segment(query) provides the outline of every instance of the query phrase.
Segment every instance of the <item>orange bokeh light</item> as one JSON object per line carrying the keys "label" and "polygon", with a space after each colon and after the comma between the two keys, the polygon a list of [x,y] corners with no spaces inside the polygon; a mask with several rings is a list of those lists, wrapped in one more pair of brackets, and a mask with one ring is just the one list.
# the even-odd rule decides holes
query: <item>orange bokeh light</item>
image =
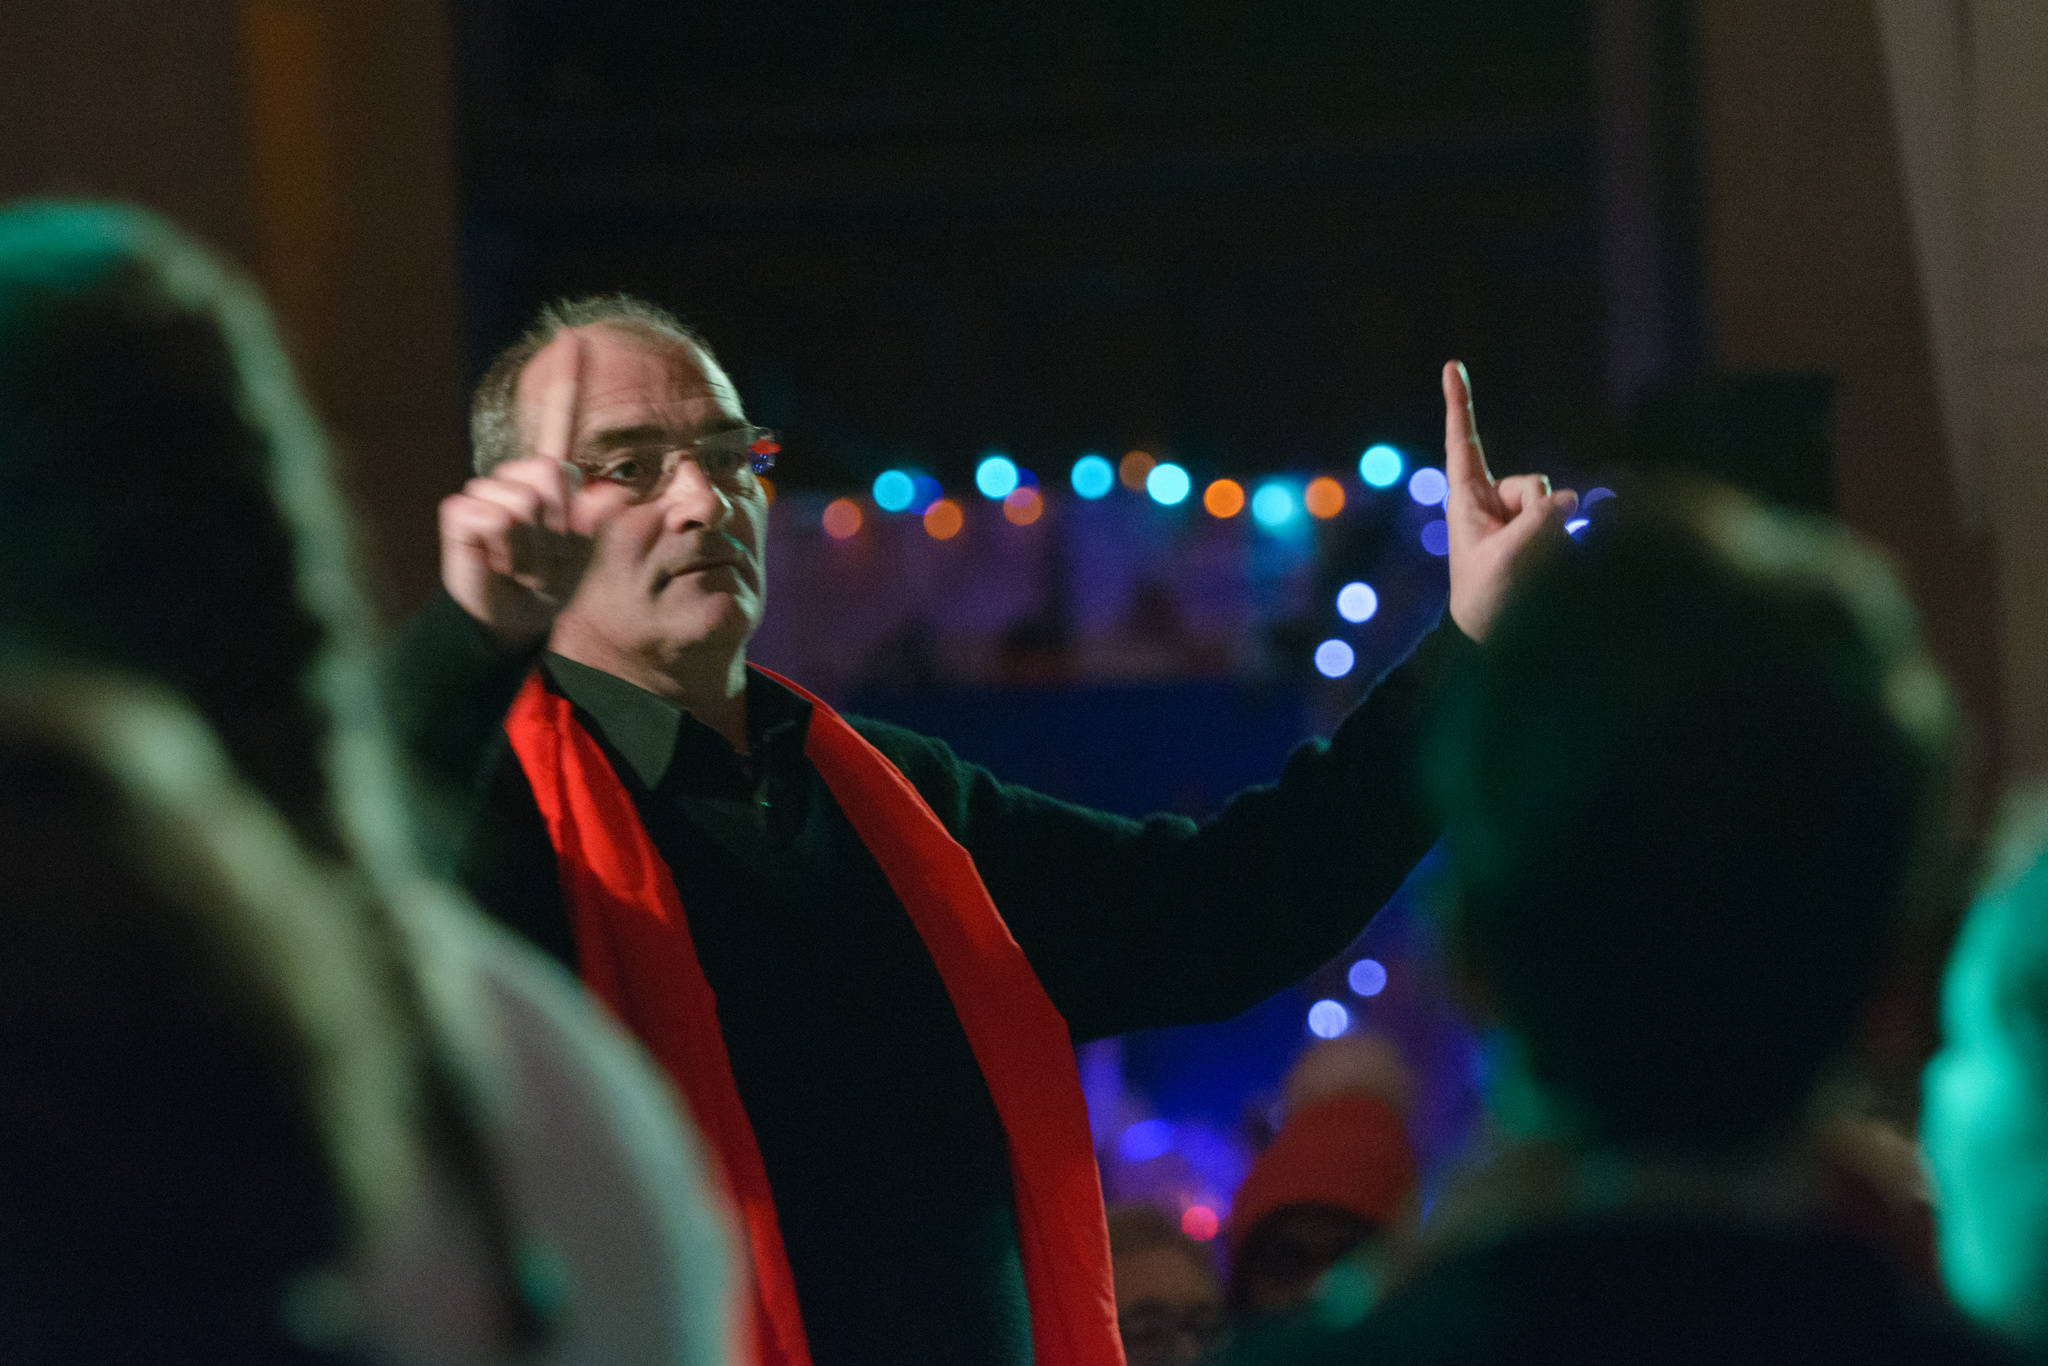
{"label": "orange bokeh light", "polygon": [[964,516],[959,505],[949,498],[941,498],[932,503],[923,514],[923,523],[929,535],[938,540],[947,540],[959,533],[964,523]]}
{"label": "orange bokeh light", "polygon": [[1134,450],[1127,453],[1119,463],[1118,470],[1119,479],[1126,488],[1135,492],[1144,492],[1147,479],[1157,462],[1150,454],[1141,450]]}
{"label": "orange bokeh light", "polygon": [[1003,499],[1003,513],[1007,520],[1018,526],[1028,525],[1038,520],[1042,514],[1044,506],[1042,498],[1037,489],[1028,487],[1015,489]]}
{"label": "orange bokeh light", "polygon": [[1203,506],[1212,515],[1219,518],[1228,518],[1236,515],[1245,505],[1244,489],[1235,481],[1228,479],[1219,479],[1209,485],[1203,495]]}
{"label": "orange bokeh light", "polygon": [[823,529],[835,539],[844,540],[858,533],[863,523],[863,515],[859,505],[849,498],[842,497],[834,500],[826,506],[822,515]]}
{"label": "orange bokeh light", "polygon": [[1310,515],[1319,519],[1333,518],[1343,510],[1346,500],[1342,486],[1336,479],[1323,475],[1309,482],[1303,493],[1303,505]]}
{"label": "orange bokeh light", "polygon": [[775,486],[772,480],[765,475],[757,476],[757,481],[762,490],[764,500],[768,503],[773,503],[777,495]]}

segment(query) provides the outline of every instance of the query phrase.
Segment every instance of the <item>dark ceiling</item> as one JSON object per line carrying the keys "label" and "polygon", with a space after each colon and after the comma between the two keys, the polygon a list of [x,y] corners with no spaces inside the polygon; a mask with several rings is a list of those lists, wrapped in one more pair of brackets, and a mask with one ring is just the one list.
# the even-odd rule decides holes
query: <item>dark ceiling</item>
{"label": "dark ceiling", "polygon": [[1585,6],[1551,0],[1440,0],[1430,3],[961,3],[696,5],[469,0],[462,12],[466,260],[471,359],[477,369],[548,296],[628,289],[679,309],[712,338],[757,419],[786,429],[785,474],[799,486],[848,487],[897,462],[957,477],[986,445],[1054,469],[1084,449],[1162,448],[1218,473],[1337,463],[1380,438],[1429,447],[1439,431],[1434,370],[1451,353],[1472,363],[1490,429],[1532,461],[1549,459],[1598,406],[1599,287]]}

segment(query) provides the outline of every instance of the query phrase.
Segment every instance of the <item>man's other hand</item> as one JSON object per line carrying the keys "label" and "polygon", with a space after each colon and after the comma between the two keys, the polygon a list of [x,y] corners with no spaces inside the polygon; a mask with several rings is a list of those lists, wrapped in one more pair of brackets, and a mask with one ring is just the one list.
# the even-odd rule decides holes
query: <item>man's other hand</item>
{"label": "man's other hand", "polygon": [[449,595],[508,649],[529,649],[547,637],[557,616],[573,595],[592,554],[596,530],[625,500],[624,491],[609,483],[586,488],[569,459],[575,439],[582,372],[581,341],[573,332],[565,332],[534,356],[520,380],[522,426],[534,434],[533,454],[473,479],[439,505],[442,582]]}
{"label": "man's other hand", "polygon": [[1562,523],[1579,504],[1574,490],[1552,491],[1547,476],[1540,474],[1517,475],[1496,482],[1489,470],[1477,431],[1468,374],[1460,361],[1450,361],[1441,373],[1446,409],[1446,519],[1449,543],[1450,613],[1458,628],[1473,640],[1483,640],[1504,598],[1514,558],[1541,532]]}

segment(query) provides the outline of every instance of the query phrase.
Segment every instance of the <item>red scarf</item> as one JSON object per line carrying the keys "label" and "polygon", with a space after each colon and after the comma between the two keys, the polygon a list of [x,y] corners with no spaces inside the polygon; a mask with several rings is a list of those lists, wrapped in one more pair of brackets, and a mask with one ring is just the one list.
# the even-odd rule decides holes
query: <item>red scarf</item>
{"label": "red scarf", "polygon": [[[1122,1366],[1100,1185],[1069,1033],[983,887],[970,858],[899,771],[823,702],[769,673],[813,705],[804,749],[913,921],[946,987],[1008,1137],[1018,1234],[1037,1366]],[[699,964],[673,877],[651,841],[624,785],[565,699],[548,691],[536,672],[512,706],[505,727],[550,832],[585,982],[646,1045],[679,1087],[721,1163],[750,1245],[756,1289],[754,1327],[762,1366],[810,1366],[809,1351],[765,1168],[734,1082],[710,987]]]}

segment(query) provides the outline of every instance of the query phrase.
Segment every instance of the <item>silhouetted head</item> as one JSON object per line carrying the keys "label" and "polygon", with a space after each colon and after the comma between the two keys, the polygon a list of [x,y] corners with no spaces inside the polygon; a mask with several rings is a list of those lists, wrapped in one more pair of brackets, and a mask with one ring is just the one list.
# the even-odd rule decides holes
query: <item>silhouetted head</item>
{"label": "silhouetted head", "polygon": [[252,285],[211,251],[154,215],[134,207],[50,202],[0,208],[0,660],[18,668],[92,666],[153,679],[183,697],[213,729],[236,770],[283,816],[310,850],[365,873],[381,894],[372,902],[328,903],[366,937],[417,1046],[408,1055],[431,1156],[483,1228],[514,1334],[536,1341],[545,1324],[515,1267],[513,1241],[469,1065],[451,1035],[451,1006],[430,1002],[396,907],[422,894],[399,770],[374,683],[369,612],[350,567],[351,524],[335,487],[324,436],[299,388],[266,307]]}
{"label": "silhouetted head", "polygon": [[369,618],[347,567],[348,521],[333,487],[323,435],[301,394],[262,299],[238,273],[195,241],[146,211],[120,206],[29,202],[0,210],[0,650],[92,661],[159,678],[200,708],[240,768],[308,840],[332,853],[347,844],[328,800],[333,766],[353,763],[338,737],[374,733],[361,714],[374,707],[362,658]]}
{"label": "silhouetted head", "polygon": [[1430,778],[1446,819],[1454,904],[1450,945],[1479,997],[1518,1048],[1525,1072],[1563,1131],[1596,1142],[1707,1149],[1764,1143],[1788,1130],[1850,1038],[1939,845],[1952,727],[1948,693],[1920,647],[1910,607],[1883,562],[1835,526],[1766,511],[1723,491],[1694,487],[1640,490],[1581,543],[1561,538],[1525,561],[1476,668],[1450,691],[1431,742]]}

